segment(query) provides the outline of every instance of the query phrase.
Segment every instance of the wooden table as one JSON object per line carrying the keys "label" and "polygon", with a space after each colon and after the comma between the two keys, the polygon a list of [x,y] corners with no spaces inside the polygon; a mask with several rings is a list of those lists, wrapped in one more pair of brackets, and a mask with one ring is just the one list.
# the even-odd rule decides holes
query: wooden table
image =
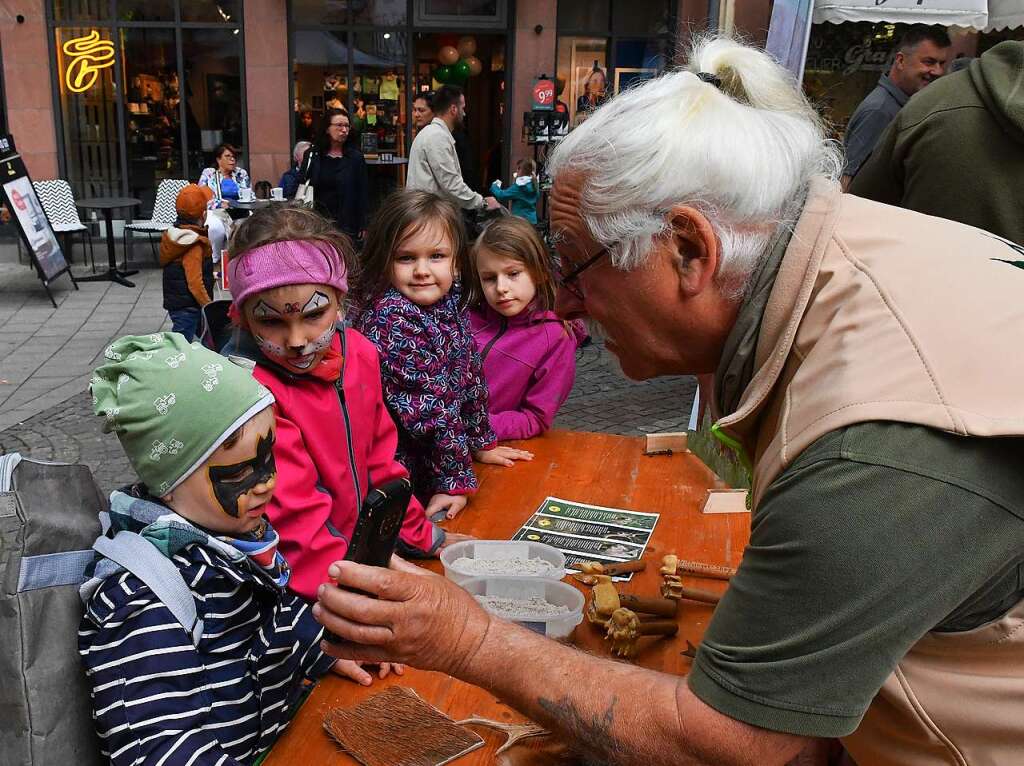
{"label": "wooden table", "polygon": [[[658,595],[660,558],[666,553],[714,564],[738,565],[749,536],[749,514],[701,515],[700,506],[715,477],[693,454],[644,457],[642,439],[602,434],[556,431],[518,445],[535,452],[534,461],[509,467],[478,466],[481,489],[463,513],[446,527],[483,538],[508,539],[549,495],[600,505],[661,514],[645,556],[649,568],[619,588],[624,592]],[[375,681],[368,689],[330,674],[321,681],[264,763],[269,766],[353,764],[357,761],[340,752],[322,729],[323,715],[334,706],[349,707],[395,683],[406,686],[456,720],[477,716],[508,722],[523,722],[523,717],[485,691],[440,673],[408,669],[404,676]],[[680,654],[687,639],[698,644],[712,614],[711,606],[682,601],[676,639],[646,639],[636,663],[642,666],[678,675],[687,674],[691,661]],[[551,737],[526,740],[507,753],[525,763],[550,763]],[[494,764],[494,752],[504,739],[500,733],[474,726],[487,745],[458,760],[459,765]],[[601,635],[585,620],[575,631],[574,644],[600,656],[611,656]],[[686,584],[709,590],[725,590],[725,582],[685,578]],[[427,562],[426,567],[441,572],[439,561]]]}

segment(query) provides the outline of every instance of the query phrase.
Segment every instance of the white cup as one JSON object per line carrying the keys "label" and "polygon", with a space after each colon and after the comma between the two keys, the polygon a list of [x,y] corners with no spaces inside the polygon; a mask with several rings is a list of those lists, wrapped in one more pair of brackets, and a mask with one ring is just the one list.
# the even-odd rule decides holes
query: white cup
{"label": "white cup", "polygon": [[282,187],[273,187],[271,190],[271,198],[275,200],[284,201],[284,191]]}
{"label": "white cup", "polygon": [[242,202],[251,202],[254,198],[254,194],[251,188],[246,187],[239,189],[239,200]]}

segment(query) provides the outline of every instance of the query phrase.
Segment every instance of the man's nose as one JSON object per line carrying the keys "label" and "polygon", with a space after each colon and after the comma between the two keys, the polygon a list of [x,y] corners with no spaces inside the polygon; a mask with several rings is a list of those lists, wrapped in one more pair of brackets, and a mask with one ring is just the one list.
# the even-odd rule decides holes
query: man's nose
{"label": "man's nose", "polygon": [[559,287],[556,293],[555,305],[554,309],[559,318],[565,320],[569,320],[583,318],[587,316],[585,305],[579,298],[563,287]]}

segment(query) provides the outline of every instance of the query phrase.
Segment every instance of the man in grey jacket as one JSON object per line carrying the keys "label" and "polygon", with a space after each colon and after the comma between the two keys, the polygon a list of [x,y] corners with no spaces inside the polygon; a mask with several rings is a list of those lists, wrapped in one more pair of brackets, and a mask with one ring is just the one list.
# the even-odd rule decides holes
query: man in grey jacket
{"label": "man in grey jacket", "polygon": [[872,152],[880,136],[911,96],[943,75],[951,41],[943,28],[914,25],[902,37],[889,72],[881,76],[878,85],[861,103],[850,118],[844,137],[846,160],[842,181],[844,190]]}
{"label": "man in grey jacket", "polygon": [[452,133],[462,123],[465,113],[465,95],[460,87],[445,85],[438,89],[433,98],[432,107],[435,117],[415,137],[410,152],[407,188],[429,191],[452,199],[460,208],[471,211],[497,208],[500,204],[492,197],[484,197],[470,188],[463,179]]}

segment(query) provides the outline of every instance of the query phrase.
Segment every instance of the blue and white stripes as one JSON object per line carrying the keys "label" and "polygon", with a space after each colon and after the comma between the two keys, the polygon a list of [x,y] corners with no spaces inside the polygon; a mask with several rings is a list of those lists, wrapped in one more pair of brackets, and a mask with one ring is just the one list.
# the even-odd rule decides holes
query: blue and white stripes
{"label": "blue and white stripes", "polygon": [[290,718],[306,678],[314,680],[327,671],[334,660],[318,650],[322,632],[304,601],[281,590],[262,572],[233,563],[214,550],[193,543],[172,557],[191,589],[204,626],[198,649],[175,617],[140,580],[125,571],[107,578],[89,600],[79,634],[79,648],[91,683],[95,721],[105,751],[114,766],[148,764],[163,766],[248,764],[271,745]]}

